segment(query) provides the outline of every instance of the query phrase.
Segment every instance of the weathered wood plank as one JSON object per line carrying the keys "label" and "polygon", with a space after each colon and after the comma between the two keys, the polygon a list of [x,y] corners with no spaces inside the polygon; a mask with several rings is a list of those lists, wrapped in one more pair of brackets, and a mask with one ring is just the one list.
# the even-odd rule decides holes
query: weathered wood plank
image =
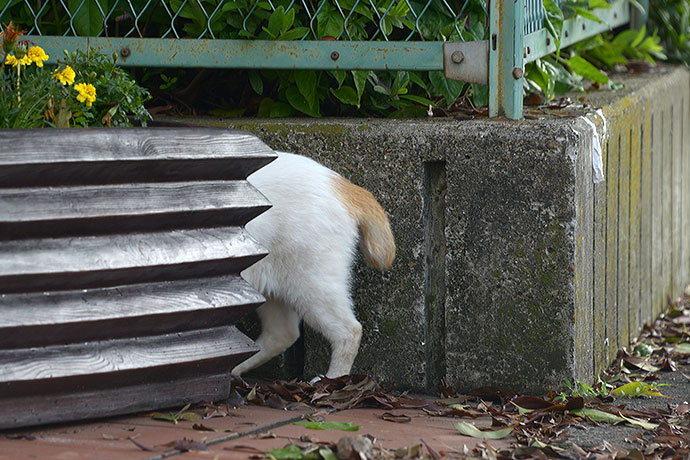
{"label": "weathered wood plank", "polygon": [[260,305],[265,299],[237,275],[195,279],[187,279],[170,282],[128,285],[90,290],[8,294],[0,296],[0,348],[23,348],[57,344],[84,342],[93,340],[153,335],[211,327],[221,324],[233,324],[240,318]]}
{"label": "weathered wood plank", "polygon": [[27,238],[109,233],[116,229],[120,233],[125,232],[197,227],[242,225],[271,207],[269,201],[246,181],[213,181],[209,182],[195,182],[148,184],[119,184],[115,185],[0,189],[0,239]]}
{"label": "weathered wood plank", "polygon": [[0,292],[38,291],[45,289],[70,289],[114,285],[120,283],[143,282],[202,276],[240,271],[265,256],[266,252],[243,228],[225,227],[136,234],[123,234],[102,236],[28,240],[13,240],[0,243]]}
{"label": "weathered wood plank", "polygon": [[205,374],[184,378],[159,382],[149,382],[98,390],[78,390],[66,393],[45,394],[40,397],[34,395],[18,397],[3,398],[3,409],[0,413],[0,429],[16,428],[26,426],[117,415],[182,405],[204,401],[216,400],[228,398],[230,383],[226,373],[210,374]]}
{"label": "weathered wood plank", "polygon": [[0,397],[6,397],[16,392],[7,392],[8,384],[16,385],[39,381],[82,376],[84,382],[97,375],[105,375],[164,367],[186,365],[241,354],[245,355],[258,350],[255,344],[232,325],[201,330],[194,330],[154,336],[88,342],[84,343],[6,350],[0,350]]}
{"label": "weathered wood plank", "polygon": [[135,216],[151,214],[156,215],[174,212],[193,212],[215,210],[234,210],[255,207],[267,208],[270,204],[265,197],[246,181],[213,181],[209,182],[187,182],[179,183],[96,185],[53,188],[20,188],[0,189],[0,222],[4,223],[130,216]]}
{"label": "weathered wood plank", "polygon": [[1,130],[0,135],[0,187],[70,184],[89,184],[202,180],[243,179],[262,166],[276,158],[275,153],[257,138],[250,134],[226,129],[172,128],[129,128],[125,129],[110,128],[83,130],[21,130],[21,135],[15,130]]}

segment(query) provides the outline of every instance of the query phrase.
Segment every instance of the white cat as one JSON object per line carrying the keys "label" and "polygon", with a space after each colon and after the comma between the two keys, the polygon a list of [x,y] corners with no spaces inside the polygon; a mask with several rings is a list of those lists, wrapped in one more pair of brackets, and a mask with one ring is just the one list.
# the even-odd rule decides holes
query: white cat
{"label": "white cat", "polygon": [[387,215],[371,193],[351,183],[340,175],[308,158],[278,151],[278,158],[249,177],[249,181],[270,200],[273,207],[247,224],[247,231],[269,250],[269,255],[242,273],[243,277],[268,299],[257,311],[262,325],[262,332],[256,342],[260,347],[260,351],[234,368],[231,374],[239,375],[266,362],[281,353],[296,341],[300,334],[299,325],[302,319],[310,326],[324,335],[331,345],[331,362],[326,376],[331,378],[349,374],[359,347],[362,327],[355,317],[350,293],[351,271],[359,232],[360,249],[368,265],[382,270],[391,267],[395,254],[395,244]]}

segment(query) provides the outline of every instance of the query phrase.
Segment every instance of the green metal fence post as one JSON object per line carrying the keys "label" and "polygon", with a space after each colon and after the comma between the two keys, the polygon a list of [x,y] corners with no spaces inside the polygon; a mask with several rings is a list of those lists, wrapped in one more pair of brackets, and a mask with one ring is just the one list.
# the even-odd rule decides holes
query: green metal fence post
{"label": "green metal fence post", "polygon": [[524,51],[523,47],[524,35],[524,0],[490,0],[490,7],[489,82],[489,117],[504,116],[511,119],[522,119],[523,95],[523,65]]}
{"label": "green metal fence post", "polygon": [[649,12],[649,0],[639,0],[638,3],[642,7],[644,11],[640,11],[631,1],[630,7],[631,11],[631,27],[638,30],[642,28],[646,23],[648,18]]}

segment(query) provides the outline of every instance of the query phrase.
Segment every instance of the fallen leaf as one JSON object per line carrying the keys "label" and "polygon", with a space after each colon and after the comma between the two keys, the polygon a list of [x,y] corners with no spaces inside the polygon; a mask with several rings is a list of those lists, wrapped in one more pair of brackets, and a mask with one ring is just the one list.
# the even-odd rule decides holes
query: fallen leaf
{"label": "fallen leaf", "polygon": [[622,417],[603,411],[597,409],[587,408],[580,408],[582,409],[571,410],[570,413],[579,416],[583,418],[588,418],[593,421],[598,422],[602,422],[614,424],[619,423],[625,421]]}
{"label": "fallen leaf", "polygon": [[192,425],[192,429],[199,431],[208,431],[215,432],[219,431],[217,428],[209,427],[205,425],[201,424],[196,424],[196,423]]}
{"label": "fallen leaf", "polygon": [[294,425],[302,426],[309,429],[322,430],[331,430],[352,431],[357,431],[362,427],[358,425],[354,425],[350,422],[324,422],[312,420],[305,420],[303,421],[293,422]]}
{"label": "fallen leaf", "polygon": [[396,414],[388,412],[385,412],[378,417],[381,418],[381,419],[397,423],[408,423],[412,421],[411,417],[404,414]]}
{"label": "fallen leaf", "polygon": [[640,420],[633,418],[626,417],[621,413],[619,411],[619,415],[626,421],[631,424],[648,430],[652,430],[656,429],[659,425],[654,423],[651,423],[647,421]]}
{"label": "fallen leaf", "polygon": [[491,439],[494,440],[501,439],[508,436],[513,432],[514,426],[510,426],[499,430],[481,430],[472,424],[465,422],[457,422],[453,425],[461,434],[477,438]]}
{"label": "fallen leaf", "polygon": [[611,391],[611,395],[618,397],[631,397],[643,395],[646,396],[655,396],[666,397],[657,390],[656,386],[651,385],[644,382],[634,381],[625,384]]}
{"label": "fallen leaf", "polygon": [[690,354],[690,343],[680,343],[676,345],[675,346],[672,351],[675,353],[686,355],[684,354]]}

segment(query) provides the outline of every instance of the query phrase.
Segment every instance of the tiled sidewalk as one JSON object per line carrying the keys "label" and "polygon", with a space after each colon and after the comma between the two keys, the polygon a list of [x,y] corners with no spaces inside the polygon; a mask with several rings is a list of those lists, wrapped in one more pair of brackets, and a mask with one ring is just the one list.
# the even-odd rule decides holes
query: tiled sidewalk
{"label": "tiled sidewalk", "polygon": [[[0,460],[47,459],[70,460],[159,459],[171,457],[177,459],[205,458],[210,459],[241,459],[260,458],[269,450],[300,442],[300,437],[306,436],[313,442],[336,442],[344,436],[368,435],[376,439],[375,446],[393,449],[421,444],[422,440],[436,451],[446,453],[463,452],[465,446],[470,449],[483,440],[462,436],[455,431],[452,418],[430,416],[418,409],[402,409],[390,411],[383,409],[352,409],[328,414],[324,412],[320,413],[326,421],[349,422],[362,427],[357,431],[314,430],[291,424],[307,415],[316,413],[317,409],[306,407],[288,411],[253,405],[246,405],[232,411],[230,415],[195,422],[219,431],[198,431],[192,428],[193,422],[182,420],[177,424],[152,419],[150,415],[118,417],[85,423],[75,423],[0,433]],[[206,443],[207,450],[183,452],[171,450],[172,443],[183,439]],[[386,412],[408,415],[412,420],[406,423],[398,423],[384,420],[379,417]],[[506,447],[510,441],[490,441],[494,447]],[[475,419],[474,424],[489,426],[490,419]],[[142,447],[153,449],[147,452]],[[128,438],[133,438],[139,446]]]}

